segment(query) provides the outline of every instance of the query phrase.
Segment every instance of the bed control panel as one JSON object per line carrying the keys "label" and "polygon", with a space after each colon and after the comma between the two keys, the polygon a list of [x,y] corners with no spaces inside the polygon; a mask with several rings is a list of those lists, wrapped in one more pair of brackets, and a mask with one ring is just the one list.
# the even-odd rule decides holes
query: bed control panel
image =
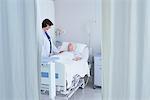
{"label": "bed control panel", "polygon": [[40,73],[40,90],[42,95],[49,95],[50,100],[51,99],[55,98],[56,94],[55,83],[55,63],[51,62],[47,62],[49,63],[43,63],[41,64]]}

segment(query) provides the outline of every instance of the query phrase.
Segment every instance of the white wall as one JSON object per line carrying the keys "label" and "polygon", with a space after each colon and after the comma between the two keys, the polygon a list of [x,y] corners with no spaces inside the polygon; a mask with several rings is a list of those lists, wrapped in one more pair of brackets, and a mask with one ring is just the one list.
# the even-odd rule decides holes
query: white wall
{"label": "white wall", "polygon": [[76,42],[87,43],[89,44],[89,34],[91,34],[91,42],[93,50],[93,53],[98,53],[100,50],[100,36],[101,38],[100,32],[101,34],[100,25],[100,17],[101,19],[100,12],[101,12],[100,9],[101,8],[100,3],[101,0],[55,0],[55,13],[56,23],[56,27],[59,27],[65,30],[65,34],[63,36],[62,40],[65,41],[72,41]]}
{"label": "white wall", "polygon": [[[41,25],[42,21],[46,18],[50,19],[53,23],[54,24],[51,29],[50,29],[48,33],[52,34],[52,38],[54,38],[54,34],[55,22],[55,10],[54,1],[52,0],[39,0],[39,8],[40,12],[39,10],[40,21],[40,25]],[[42,29],[42,26],[41,27]]]}

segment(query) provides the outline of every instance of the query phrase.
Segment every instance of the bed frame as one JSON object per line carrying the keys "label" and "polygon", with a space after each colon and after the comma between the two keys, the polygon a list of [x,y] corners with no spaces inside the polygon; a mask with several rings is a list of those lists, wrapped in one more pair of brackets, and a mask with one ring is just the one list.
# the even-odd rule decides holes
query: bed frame
{"label": "bed frame", "polygon": [[[55,72],[56,92],[57,96],[59,95],[60,97],[60,95],[66,98],[67,99],[68,99],[74,94],[76,90],[80,87],[83,89],[86,85],[88,82],[88,80],[89,78],[81,77],[77,76],[78,81],[77,82],[76,84],[75,82],[75,86],[73,85],[67,89],[66,73],[65,65],[64,64],[59,62],[55,62]],[[89,54],[89,50],[87,46],[85,47],[83,52],[84,52],[82,55],[82,59],[83,59],[88,62]],[[63,47],[64,46],[65,48],[65,45],[61,46]],[[86,76],[88,76],[87,74]]]}
{"label": "bed frame", "polygon": [[87,77],[86,81],[84,77],[76,76],[78,79],[79,80],[75,83],[76,85],[74,86],[73,84],[68,90],[67,88],[67,84],[66,77],[65,68],[64,64],[57,62],[54,64],[56,65],[55,69],[55,73],[56,87],[56,92],[57,96],[64,98],[67,100],[75,93],[78,89],[79,88],[81,87],[82,89],[86,86],[88,82],[88,78]]}

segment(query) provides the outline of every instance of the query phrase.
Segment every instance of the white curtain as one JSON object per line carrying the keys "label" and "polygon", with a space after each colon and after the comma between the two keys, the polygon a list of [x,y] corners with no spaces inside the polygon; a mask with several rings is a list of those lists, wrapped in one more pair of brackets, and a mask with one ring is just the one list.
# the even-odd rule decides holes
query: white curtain
{"label": "white curtain", "polygon": [[[150,0],[107,0],[109,4],[108,3],[109,7],[108,6],[104,7],[103,8],[103,9],[107,7],[107,10],[110,6],[110,8],[106,13],[110,13],[110,17],[107,18],[111,21],[109,21],[110,27],[107,28],[103,30],[103,49],[104,55],[103,53],[104,60],[103,65],[104,63],[104,81],[103,88],[104,86],[103,95],[103,99],[106,100],[150,100],[150,77],[149,79],[150,73],[150,60],[149,62],[150,56],[150,9]],[[106,29],[110,30],[109,32],[111,33],[104,33]],[[110,35],[106,38],[106,34]],[[104,24],[106,22],[103,22],[103,26]],[[105,50],[108,49],[106,53]],[[106,2],[102,2],[104,3],[106,4]],[[107,46],[104,45],[109,45]]]}
{"label": "white curtain", "polygon": [[36,1],[34,0],[0,0],[0,100],[39,100],[39,95],[38,90],[39,92],[38,77],[38,51],[36,27]]}

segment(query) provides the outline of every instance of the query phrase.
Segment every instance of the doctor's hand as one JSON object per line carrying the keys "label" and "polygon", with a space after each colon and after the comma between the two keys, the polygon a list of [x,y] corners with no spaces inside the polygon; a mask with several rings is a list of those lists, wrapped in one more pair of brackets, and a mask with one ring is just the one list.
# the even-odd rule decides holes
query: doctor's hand
{"label": "doctor's hand", "polygon": [[59,52],[55,52],[54,55],[57,55],[63,53],[65,51],[61,51]]}
{"label": "doctor's hand", "polygon": [[65,51],[61,51],[58,53],[63,53]]}

